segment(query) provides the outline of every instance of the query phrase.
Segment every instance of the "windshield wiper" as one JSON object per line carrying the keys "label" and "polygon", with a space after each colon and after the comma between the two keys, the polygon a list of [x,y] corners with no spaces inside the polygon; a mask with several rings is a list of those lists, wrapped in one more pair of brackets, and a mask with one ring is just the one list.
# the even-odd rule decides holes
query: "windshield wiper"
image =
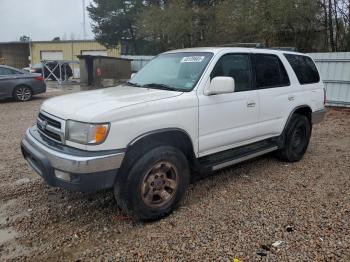
{"label": "windshield wiper", "polygon": [[150,88],[161,89],[165,90],[178,91],[180,91],[175,88],[164,84],[153,83],[149,83],[151,84],[146,84],[141,86],[141,87]]}
{"label": "windshield wiper", "polygon": [[129,85],[137,87],[141,87],[141,85],[136,83],[134,83],[127,81],[126,83]]}

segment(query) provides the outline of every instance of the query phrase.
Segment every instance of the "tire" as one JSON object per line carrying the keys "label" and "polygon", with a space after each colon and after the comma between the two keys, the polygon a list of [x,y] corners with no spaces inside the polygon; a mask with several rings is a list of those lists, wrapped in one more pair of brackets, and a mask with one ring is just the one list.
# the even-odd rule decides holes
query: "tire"
{"label": "tire", "polygon": [[287,126],[285,133],[285,142],[283,147],[276,152],[276,156],[280,159],[289,162],[296,162],[302,159],[307,149],[310,140],[311,134],[311,130],[312,128],[309,120],[306,116],[298,114],[294,114],[291,118]]}
{"label": "tire", "polygon": [[33,93],[30,87],[22,85],[21,86],[17,86],[14,90],[13,95],[14,99],[17,101],[25,102],[30,100],[32,97]]}
{"label": "tire", "polygon": [[130,170],[126,173],[122,172],[118,174],[114,188],[114,195],[118,205],[124,213],[138,220],[156,220],[164,217],[168,215],[176,208],[183,197],[190,180],[190,171],[188,162],[184,154],[179,150],[170,146],[159,146],[152,149],[139,158],[131,167],[123,167],[122,170]]}

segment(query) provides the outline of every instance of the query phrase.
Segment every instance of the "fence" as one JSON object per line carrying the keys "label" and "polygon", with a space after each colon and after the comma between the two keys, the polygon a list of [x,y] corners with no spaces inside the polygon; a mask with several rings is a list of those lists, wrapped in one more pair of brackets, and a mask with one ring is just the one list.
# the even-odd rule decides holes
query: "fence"
{"label": "fence", "polygon": [[132,60],[131,63],[131,68],[132,72],[137,72],[148,63],[148,62],[154,58],[154,56],[138,56],[122,55],[121,58],[126,58]]}
{"label": "fence", "polygon": [[313,53],[309,54],[315,61],[320,72],[322,78],[324,82],[326,89],[327,104],[333,106],[350,106],[350,52],[340,52],[336,53]]}

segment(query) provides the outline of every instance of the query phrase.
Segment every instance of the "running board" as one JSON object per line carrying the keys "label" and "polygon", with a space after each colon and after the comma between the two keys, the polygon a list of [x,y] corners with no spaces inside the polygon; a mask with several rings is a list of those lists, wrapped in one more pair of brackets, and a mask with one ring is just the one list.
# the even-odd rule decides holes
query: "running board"
{"label": "running board", "polygon": [[278,149],[278,137],[275,137],[267,139],[261,141],[238,147],[227,150],[209,155],[199,158],[197,164],[197,170],[202,173],[212,172],[253,158],[269,153]]}
{"label": "running board", "polygon": [[230,166],[247,160],[263,155],[274,151],[278,149],[278,147],[276,146],[271,148],[270,148],[248,155],[222,163],[219,164],[212,167],[212,171],[214,171]]}

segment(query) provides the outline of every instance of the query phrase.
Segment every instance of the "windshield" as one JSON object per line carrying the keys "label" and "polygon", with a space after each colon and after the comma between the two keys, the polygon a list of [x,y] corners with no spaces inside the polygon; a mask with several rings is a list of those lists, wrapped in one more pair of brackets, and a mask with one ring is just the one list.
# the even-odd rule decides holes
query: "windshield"
{"label": "windshield", "polygon": [[185,52],[181,53],[176,53],[162,54],[153,59],[132,78],[128,83],[132,85],[141,87],[165,89],[181,91],[191,91],[196,84],[208,63],[213,55],[212,53],[206,52]]}

